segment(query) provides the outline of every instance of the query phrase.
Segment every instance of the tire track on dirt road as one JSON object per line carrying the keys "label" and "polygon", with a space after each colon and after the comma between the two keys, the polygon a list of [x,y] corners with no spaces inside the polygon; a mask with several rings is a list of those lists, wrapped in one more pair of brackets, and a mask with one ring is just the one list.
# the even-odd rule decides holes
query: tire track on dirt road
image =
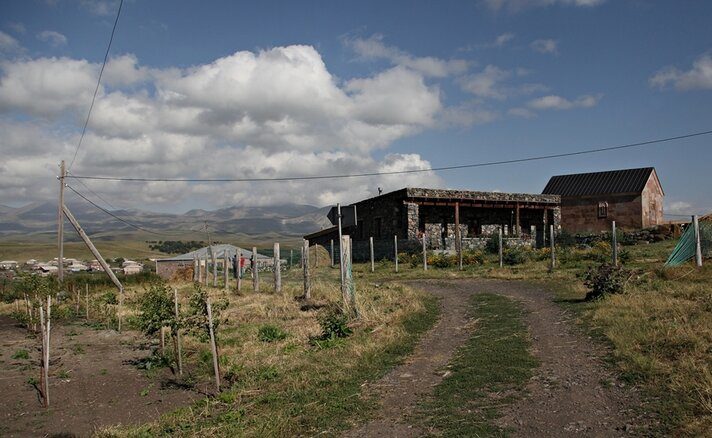
{"label": "tire track on dirt road", "polygon": [[622,436],[641,428],[648,421],[637,417],[639,398],[634,389],[622,386],[603,361],[607,350],[576,328],[571,314],[553,301],[552,294],[543,287],[519,282],[496,280],[461,280],[457,281],[430,280],[409,283],[413,286],[427,291],[440,298],[441,316],[438,322],[422,339],[411,356],[381,379],[365,386],[365,393],[380,398],[381,408],[374,419],[346,433],[346,437],[415,437],[436,431],[425,430],[415,417],[419,403],[427,398],[446,375],[446,367],[459,347],[465,344],[476,328],[470,322],[470,297],[476,293],[493,293],[510,298],[521,304],[526,311],[525,321],[531,337],[531,353],[540,363],[521,398],[502,410],[497,425],[508,430],[513,436],[532,437],[595,436],[606,437]]}

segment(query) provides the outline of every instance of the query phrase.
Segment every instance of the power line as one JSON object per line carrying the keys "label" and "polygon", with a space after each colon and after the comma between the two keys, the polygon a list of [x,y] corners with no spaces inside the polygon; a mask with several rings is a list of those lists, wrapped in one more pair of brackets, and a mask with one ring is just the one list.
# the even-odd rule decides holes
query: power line
{"label": "power line", "polygon": [[101,81],[104,70],[107,63],[108,57],[115,33],[123,4],[123,0],[120,1],[115,20],[105,54],[102,66],[100,70],[99,75],[90,106],[82,131],[78,144],[68,168],[70,170],[77,157],[78,152],[82,144],[87,128],[94,105]]}
{"label": "power line", "polygon": [[104,180],[117,181],[144,182],[262,182],[337,179],[377,176],[408,174],[493,166],[551,159],[597,153],[646,146],[667,142],[712,134],[712,130],[704,131],[676,136],[614,146],[563,153],[546,155],[516,159],[437,167],[432,167],[425,169],[416,169],[395,171],[324,175],[262,178],[218,178],[214,179],[174,178],[144,178],[97,176],[83,176],[75,175],[67,176],[76,179]]}
{"label": "power line", "polygon": [[[87,190],[95,196],[104,202],[106,205],[115,210],[119,210],[121,209],[117,207],[100,195],[93,190],[86,184],[80,179],[77,179],[77,183],[78,182]],[[68,175],[71,175],[71,172],[67,172]]]}

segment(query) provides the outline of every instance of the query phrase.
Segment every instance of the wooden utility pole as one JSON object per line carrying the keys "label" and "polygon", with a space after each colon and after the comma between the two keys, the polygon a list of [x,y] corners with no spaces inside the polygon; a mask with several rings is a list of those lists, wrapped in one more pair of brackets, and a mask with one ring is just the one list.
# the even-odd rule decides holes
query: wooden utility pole
{"label": "wooden utility pole", "polygon": [[304,298],[308,301],[311,297],[311,282],[309,268],[309,241],[304,238],[302,247],[303,261],[303,276]]}
{"label": "wooden utility pole", "polygon": [[369,239],[370,253],[370,269],[372,273],[375,272],[374,251],[374,241],[372,235]]}
{"label": "wooden utility pole", "polygon": [[398,273],[399,269],[398,250],[398,236],[394,234],[394,254],[395,268],[395,272]]}
{"label": "wooden utility pole", "polygon": [[461,232],[460,227],[460,223],[459,202],[455,202],[455,228],[456,249],[458,260],[458,269],[461,270],[463,269],[462,246]]}
{"label": "wooden utility pole", "polygon": [[692,220],[694,229],[695,245],[695,257],[696,265],[699,269],[703,266],[700,230],[698,216],[693,214]]}
{"label": "wooden utility pole", "polygon": [[259,285],[257,257],[257,249],[256,247],[252,247],[252,260],[253,282],[253,288],[254,292],[259,292]]}
{"label": "wooden utility pole", "polygon": [[58,210],[58,279],[61,284],[64,278],[63,257],[64,214],[64,194],[66,170],[64,160],[62,160],[60,166],[60,173],[59,180],[60,184]]}
{"label": "wooden utility pole", "polygon": [[427,271],[428,267],[427,258],[427,242],[426,244],[427,237],[425,232],[423,232],[422,241],[423,264],[424,271]]}
{"label": "wooden utility pole", "polygon": [[220,392],[220,375],[218,355],[217,347],[215,338],[213,321],[211,304],[209,294],[206,299],[206,304],[208,316],[209,327],[209,331],[213,361],[216,388],[217,392]]}
{"label": "wooden utility pole", "polygon": [[[611,238],[612,254],[612,262],[613,266],[617,266],[618,264],[618,252],[617,243],[616,226],[616,222],[612,220],[612,234]],[[553,237],[552,235],[552,239],[553,241]]]}
{"label": "wooden utility pole", "polygon": [[337,203],[338,229],[339,242],[340,252],[339,262],[340,274],[340,279],[341,285],[342,295],[345,296],[347,292],[345,287],[344,268],[344,259],[343,242],[342,219],[341,208],[340,203]]}
{"label": "wooden utility pole", "polygon": [[273,265],[274,273],[275,293],[282,293],[281,274],[280,246],[279,242],[275,242],[273,248]]}

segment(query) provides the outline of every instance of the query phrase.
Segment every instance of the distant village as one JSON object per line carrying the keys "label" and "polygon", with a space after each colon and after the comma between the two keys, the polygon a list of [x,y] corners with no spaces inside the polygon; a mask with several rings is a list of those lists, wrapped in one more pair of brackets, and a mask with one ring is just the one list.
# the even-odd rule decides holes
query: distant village
{"label": "distant village", "polygon": [[[58,257],[46,262],[42,262],[35,259],[30,259],[24,262],[9,260],[0,261],[0,270],[7,271],[22,271],[35,273],[42,276],[46,276],[56,274],[58,270]],[[84,272],[103,272],[104,270],[98,260],[84,261],[73,258],[63,258],[63,265],[65,272],[71,272],[75,273]],[[144,271],[144,264],[135,261],[118,258],[113,261],[117,266],[111,269],[116,273],[120,273],[126,275],[134,275]]]}

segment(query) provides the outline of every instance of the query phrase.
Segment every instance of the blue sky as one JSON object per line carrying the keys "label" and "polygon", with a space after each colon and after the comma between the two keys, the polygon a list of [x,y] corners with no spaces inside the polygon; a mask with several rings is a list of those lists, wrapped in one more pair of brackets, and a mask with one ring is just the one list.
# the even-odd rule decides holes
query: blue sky
{"label": "blue sky", "polygon": [[[125,0],[109,64],[86,139],[73,170],[77,174],[136,176],[280,176],[406,169],[525,157],[627,143],[712,129],[712,3],[696,1],[496,0],[461,2],[186,2]],[[56,196],[53,179],[59,159],[71,159],[93,90],[118,2],[93,0],[9,1],[0,4],[0,122],[6,138],[0,140],[0,150],[8,159],[0,167],[0,204],[18,205]],[[297,202],[321,205],[337,201],[348,202],[374,193],[379,185],[391,190],[406,185],[427,185],[484,190],[539,192],[551,175],[655,165],[666,191],[667,210],[676,214],[712,210],[708,171],[712,160],[712,135],[648,148],[522,164],[420,175],[352,181],[246,185],[154,184],[86,182],[117,206],[180,212],[189,208]],[[249,77],[233,82],[249,69]]]}

